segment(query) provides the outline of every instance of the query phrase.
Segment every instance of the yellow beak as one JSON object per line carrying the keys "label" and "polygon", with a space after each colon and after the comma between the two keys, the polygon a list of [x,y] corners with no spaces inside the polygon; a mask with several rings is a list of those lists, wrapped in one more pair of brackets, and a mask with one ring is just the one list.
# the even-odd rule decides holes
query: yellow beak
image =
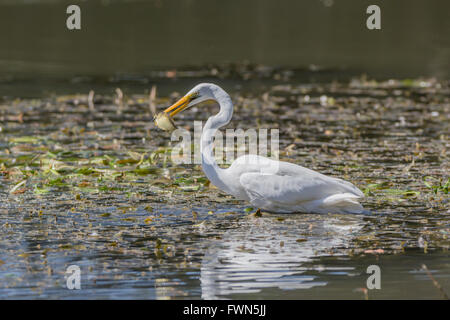
{"label": "yellow beak", "polygon": [[172,117],[174,116],[185,109],[186,109],[189,103],[192,99],[191,95],[186,95],[171,106],[164,110],[165,113],[169,113],[170,111],[170,117]]}

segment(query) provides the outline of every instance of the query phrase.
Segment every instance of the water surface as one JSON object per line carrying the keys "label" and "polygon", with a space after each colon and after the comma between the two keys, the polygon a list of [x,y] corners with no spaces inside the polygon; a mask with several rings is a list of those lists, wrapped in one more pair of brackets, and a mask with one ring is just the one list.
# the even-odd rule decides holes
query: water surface
{"label": "water surface", "polygon": [[[86,80],[84,94],[46,95],[36,99],[11,99],[5,96],[0,104],[0,298],[90,298],[158,299],[211,298],[291,299],[332,298],[342,299],[413,298],[434,299],[443,297],[421,265],[426,265],[432,276],[448,294],[450,287],[448,181],[449,83],[432,79],[413,79],[376,81],[361,77],[340,81],[302,81],[302,77],[283,70],[242,68],[233,76],[207,69],[187,75],[167,73],[149,80],[148,84],[130,85],[129,79],[107,82],[103,87]],[[248,205],[224,194],[210,185],[198,165],[174,165],[170,160],[170,137],[154,127],[148,103],[148,89],[151,84],[158,84],[157,107],[163,108],[185,91],[200,81],[214,81],[229,90],[235,105],[235,114],[228,128],[280,128],[280,158],[350,181],[366,193],[363,205],[372,212],[365,215],[264,214],[259,218]],[[193,108],[179,118],[178,124],[192,130],[193,119],[205,120],[218,107],[206,105]],[[66,267],[74,264],[80,266],[82,274],[82,290],[67,290],[65,276]],[[382,273],[381,290],[371,290],[365,295],[368,265],[379,265]],[[88,88],[95,90],[94,105],[89,106]],[[112,92],[122,86],[124,98]]]}

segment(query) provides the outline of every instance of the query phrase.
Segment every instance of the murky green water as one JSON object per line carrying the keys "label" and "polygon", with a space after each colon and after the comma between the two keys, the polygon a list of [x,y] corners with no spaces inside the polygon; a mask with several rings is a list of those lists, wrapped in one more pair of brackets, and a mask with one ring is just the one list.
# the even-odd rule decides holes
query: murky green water
{"label": "murky green water", "polygon": [[325,67],[340,71],[365,72],[377,77],[406,77],[433,76],[448,80],[450,67],[449,11],[450,3],[446,0],[400,0],[377,3],[381,9],[381,30],[367,30],[366,23],[368,6],[376,3],[370,0],[339,1],[331,0],[313,0],[307,1],[285,0],[281,3],[270,0],[223,1],[213,0],[101,0],[77,1],[81,9],[81,31],[71,31],[66,28],[66,7],[75,3],[70,0],[0,0],[0,79],[10,77],[28,80],[56,75],[65,78],[77,75],[108,76],[120,73],[144,74],[160,67],[169,68],[247,61],[267,65],[278,65],[290,67]]}
{"label": "murky green water", "polygon": [[[187,75],[166,73],[140,85],[122,79],[97,86],[88,80],[82,86],[99,89],[94,97],[94,106],[89,106],[87,93],[72,96],[48,95],[41,99],[3,99],[0,103],[0,298],[134,298],[153,299],[182,298],[313,298],[364,299],[368,265],[378,265],[381,269],[381,290],[368,290],[368,298],[443,298],[442,294],[422,267],[423,263],[445,292],[450,293],[448,164],[449,100],[449,83],[432,79],[412,79],[377,82],[358,77],[348,81],[320,82],[302,81],[302,76],[271,69],[264,71],[240,69],[234,75],[208,70]],[[158,84],[157,108],[163,108],[176,98],[197,83],[207,80],[215,82],[231,92],[236,111],[228,128],[280,128],[280,158],[351,181],[365,192],[364,206],[373,212],[369,215],[266,215],[256,217],[246,203],[235,200],[209,185],[198,165],[174,166],[170,160],[170,137],[154,127],[148,104],[149,84]],[[193,119],[204,120],[218,107],[195,107],[183,114],[177,123],[192,130]],[[74,264],[81,267],[81,290],[67,290],[65,276],[66,267]],[[113,93],[115,87],[123,88],[123,100]]]}

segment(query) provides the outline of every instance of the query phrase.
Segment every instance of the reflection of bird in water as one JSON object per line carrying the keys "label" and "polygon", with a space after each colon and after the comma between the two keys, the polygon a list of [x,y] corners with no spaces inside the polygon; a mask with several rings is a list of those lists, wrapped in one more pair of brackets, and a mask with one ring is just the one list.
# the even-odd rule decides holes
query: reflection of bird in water
{"label": "reflection of bird in water", "polygon": [[[329,177],[301,166],[254,155],[244,155],[235,160],[229,168],[223,169],[218,166],[214,158],[213,149],[213,138],[217,130],[228,123],[231,119],[233,112],[233,104],[228,94],[218,86],[213,84],[202,83],[196,86],[177,102],[167,109],[161,114],[171,121],[171,117],[191,106],[207,100],[216,100],[220,106],[220,112],[209,118],[204,127],[201,139],[202,167],[206,175],[212,183],[220,189],[240,199],[248,201],[257,207],[268,211],[286,213],[294,212],[317,213],[360,213],[364,211],[357,199],[364,196],[362,192],[351,183],[335,178]],[[156,122],[161,128],[163,122],[158,117]]]}
{"label": "reflection of bird in water", "polygon": [[[259,293],[265,288],[278,288],[284,290],[307,289],[318,286],[324,286],[328,283],[314,275],[307,274],[310,268],[320,271],[320,267],[314,265],[313,258],[317,258],[323,255],[329,255],[331,250],[347,248],[355,234],[362,228],[363,224],[362,220],[356,216],[345,216],[345,220],[339,218],[326,216],[321,217],[313,216],[314,222],[311,222],[311,216],[295,216],[307,218],[305,220],[295,219],[281,223],[277,223],[268,218],[246,219],[240,222],[239,228],[228,230],[221,240],[211,246],[206,252],[202,262],[200,279],[203,299],[210,299],[225,298],[230,295]],[[300,240],[298,236],[303,233],[308,233],[307,239]],[[310,265],[308,269],[304,264]]]}

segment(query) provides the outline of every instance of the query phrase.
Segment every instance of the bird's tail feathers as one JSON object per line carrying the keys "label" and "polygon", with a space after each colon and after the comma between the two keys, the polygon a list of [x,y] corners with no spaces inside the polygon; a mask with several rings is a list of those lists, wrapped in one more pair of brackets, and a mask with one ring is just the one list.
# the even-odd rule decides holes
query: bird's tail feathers
{"label": "bird's tail feathers", "polygon": [[334,213],[343,213],[341,212],[350,213],[363,213],[367,211],[363,207],[358,201],[359,196],[351,193],[344,193],[340,194],[336,194],[326,197],[323,201],[322,207],[326,208],[330,208],[329,212]]}

